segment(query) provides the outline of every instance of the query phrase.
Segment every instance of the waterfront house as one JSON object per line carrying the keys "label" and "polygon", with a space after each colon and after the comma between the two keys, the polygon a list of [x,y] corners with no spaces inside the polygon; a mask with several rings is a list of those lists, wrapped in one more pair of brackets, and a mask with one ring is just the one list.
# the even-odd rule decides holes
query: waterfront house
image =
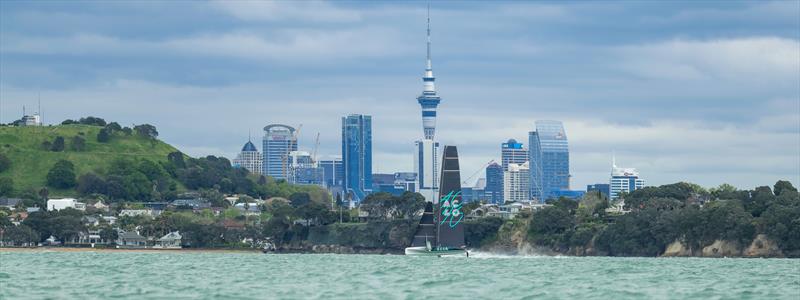
{"label": "waterfront house", "polygon": [[20,225],[28,216],[28,212],[16,212],[12,214],[8,217],[10,222],[16,226]]}
{"label": "waterfront house", "polygon": [[118,238],[116,242],[119,249],[120,248],[146,248],[146,238],[142,236],[135,232],[123,232],[118,233]]}
{"label": "waterfront house", "polygon": [[84,224],[87,226],[98,226],[100,223],[100,219],[96,217],[92,216],[86,216],[84,217],[83,218]]}
{"label": "waterfront house", "polygon": [[182,237],[178,231],[174,231],[167,234],[156,241],[154,248],[177,249],[181,249],[181,241]]}
{"label": "waterfront house", "polygon": [[114,225],[116,222],[117,218],[113,216],[102,216],[101,218],[107,223],[110,225]]}
{"label": "waterfront house", "polygon": [[26,210],[25,210],[28,214],[36,212],[39,212],[40,210],[40,208],[38,207],[26,207]]}

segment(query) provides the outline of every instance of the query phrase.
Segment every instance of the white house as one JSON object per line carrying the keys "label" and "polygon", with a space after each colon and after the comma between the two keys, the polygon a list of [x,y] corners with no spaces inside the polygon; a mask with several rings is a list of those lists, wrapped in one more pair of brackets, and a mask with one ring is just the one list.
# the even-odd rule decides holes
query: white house
{"label": "white house", "polygon": [[66,209],[67,208],[71,208],[84,211],[86,207],[85,203],[78,202],[75,198],[63,198],[61,199],[49,199],[47,202],[47,207],[49,211]]}
{"label": "white house", "polygon": [[181,247],[181,241],[182,237],[178,231],[173,231],[175,232],[171,232],[157,240],[154,248],[178,249],[182,248]]}

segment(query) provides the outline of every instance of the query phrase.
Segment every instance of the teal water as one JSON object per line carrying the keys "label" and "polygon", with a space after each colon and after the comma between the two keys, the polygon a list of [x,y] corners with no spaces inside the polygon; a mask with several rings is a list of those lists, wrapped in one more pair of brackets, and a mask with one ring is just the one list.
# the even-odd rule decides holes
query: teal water
{"label": "teal water", "polygon": [[169,252],[58,252],[27,251],[23,252],[0,252],[0,299],[308,299],[416,299],[429,298],[503,299],[800,299],[800,260],[779,259],[642,258],[558,257],[509,257],[478,254],[470,258],[443,258],[382,255],[288,254]]}

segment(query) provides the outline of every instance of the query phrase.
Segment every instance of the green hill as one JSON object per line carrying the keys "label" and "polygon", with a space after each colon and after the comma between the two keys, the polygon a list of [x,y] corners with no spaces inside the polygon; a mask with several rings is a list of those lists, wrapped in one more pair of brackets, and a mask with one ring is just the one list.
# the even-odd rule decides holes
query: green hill
{"label": "green hill", "polygon": [[[109,142],[101,143],[97,141],[97,134],[104,127],[73,124],[41,127],[18,127],[4,126],[0,127],[0,153],[4,154],[12,161],[9,169],[0,173],[0,177],[9,177],[13,179],[15,191],[23,191],[33,189],[38,189],[45,186],[47,173],[58,160],[63,159],[71,161],[75,166],[77,175],[91,171],[99,174],[103,174],[111,162],[119,158],[140,159],[146,159],[154,161],[166,161],[168,153],[178,151],[173,147],[163,142],[142,137],[135,134],[127,135],[121,132],[115,133]],[[58,152],[44,149],[42,145],[45,141],[53,142],[59,135],[65,139],[65,150]],[[85,148],[78,152],[72,149],[72,139],[77,136],[82,137],[85,141]],[[51,195],[60,195],[67,196],[76,194],[74,190],[59,190],[50,188]]]}

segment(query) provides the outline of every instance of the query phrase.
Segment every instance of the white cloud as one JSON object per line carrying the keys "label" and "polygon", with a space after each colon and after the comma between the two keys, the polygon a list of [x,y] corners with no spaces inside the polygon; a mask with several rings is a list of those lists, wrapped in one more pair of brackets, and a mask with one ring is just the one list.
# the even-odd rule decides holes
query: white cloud
{"label": "white cloud", "polygon": [[706,40],[689,40],[681,39],[641,45],[633,45],[618,47],[615,51],[620,56],[622,68],[641,76],[657,79],[692,80],[700,79],[715,80],[719,79],[740,82],[747,81],[760,82],[774,80],[797,82],[800,78],[800,54],[800,41],[776,37],[743,38]]}
{"label": "white cloud", "polygon": [[272,21],[287,20],[298,21],[349,22],[359,21],[361,18],[360,12],[353,10],[349,10],[337,7],[328,2],[322,1],[245,1],[215,1],[211,2],[213,6],[237,18],[248,21]]}

